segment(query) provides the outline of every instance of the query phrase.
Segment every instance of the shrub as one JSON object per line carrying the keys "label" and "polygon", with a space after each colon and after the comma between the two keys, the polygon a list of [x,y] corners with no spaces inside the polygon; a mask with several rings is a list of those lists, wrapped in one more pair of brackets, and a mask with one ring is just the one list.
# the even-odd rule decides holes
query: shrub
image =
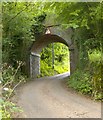
{"label": "shrub", "polygon": [[68,86],[69,86],[77,90],[82,93],[87,94],[91,94],[92,92],[92,85],[90,80],[88,79],[90,78],[89,74],[79,70],[77,70],[70,78],[68,81]]}
{"label": "shrub", "polygon": [[74,88],[74,89],[79,91],[80,92],[84,94],[88,94],[92,96],[95,100],[103,100],[102,90],[102,86],[103,82],[101,78],[102,74],[101,76],[101,65],[103,66],[101,63],[102,62],[98,62],[94,63],[90,63],[89,67],[90,69],[89,71],[83,70],[85,71],[81,70],[83,71],[79,70],[75,71],[75,73],[74,73],[70,76],[70,80],[69,78],[67,85],[68,83],[68,86]]}
{"label": "shrub", "polygon": [[12,102],[11,103],[11,98],[14,94],[14,91],[17,86],[22,82],[25,82],[25,76],[22,75],[20,69],[21,66],[23,65],[21,61],[18,62],[18,67],[15,69],[11,66],[6,63],[3,65],[2,74],[2,81],[0,81],[2,85],[2,99],[0,99],[0,105],[1,105],[0,107],[2,115],[2,118],[11,118],[13,114],[13,113],[17,112],[21,112],[21,109],[18,107]]}

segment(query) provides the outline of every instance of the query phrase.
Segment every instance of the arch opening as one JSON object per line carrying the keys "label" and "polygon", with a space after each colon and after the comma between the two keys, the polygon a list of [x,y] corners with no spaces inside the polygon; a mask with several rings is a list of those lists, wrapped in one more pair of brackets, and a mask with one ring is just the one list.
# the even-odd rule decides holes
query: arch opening
{"label": "arch opening", "polygon": [[70,73],[70,63],[69,50],[68,46],[65,45],[65,44],[58,42],[54,42],[56,43],[52,43],[48,44],[45,48],[43,48],[40,54],[40,77],[47,76],[51,76],[63,73],[68,72],[69,75]]}
{"label": "arch opening", "polygon": [[31,52],[38,54],[40,54],[40,53],[44,47],[46,47],[48,44],[58,42],[62,43],[69,47],[68,43],[62,38],[60,36],[53,34],[45,34],[41,36],[34,42],[34,43],[31,49]]}

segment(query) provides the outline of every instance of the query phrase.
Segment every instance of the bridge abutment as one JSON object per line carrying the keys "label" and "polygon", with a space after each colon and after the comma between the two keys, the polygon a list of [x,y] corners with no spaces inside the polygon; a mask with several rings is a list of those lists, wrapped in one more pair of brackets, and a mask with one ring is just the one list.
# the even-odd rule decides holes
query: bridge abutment
{"label": "bridge abutment", "polygon": [[[32,78],[36,78],[39,74],[40,76],[40,56],[41,55],[37,54],[31,52],[30,59],[30,77]],[[76,63],[77,59],[75,52],[75,50],[73,49],[69,49],[70,53],[70,74],[71,74],[75,71],[76,67]]]}
{"label": "bridge abutment", "polygon": [[30,59],[30,74],[31,78],[36,78],[38,74],[39,76],[40,73],[40,56],[41,55],[37,54],[31,52]]}

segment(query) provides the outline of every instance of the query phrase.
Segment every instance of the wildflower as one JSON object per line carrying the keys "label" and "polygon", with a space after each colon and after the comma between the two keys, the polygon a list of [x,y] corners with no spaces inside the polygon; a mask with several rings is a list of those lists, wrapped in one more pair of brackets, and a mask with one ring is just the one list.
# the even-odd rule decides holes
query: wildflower
{"label": "wildflower", "polygon": [[12,68],[9,64],[8,68]]}
{"label": "wildflower", "polygon": [[8,91],[10,89],[8,88],[2,88],[6,91]]}

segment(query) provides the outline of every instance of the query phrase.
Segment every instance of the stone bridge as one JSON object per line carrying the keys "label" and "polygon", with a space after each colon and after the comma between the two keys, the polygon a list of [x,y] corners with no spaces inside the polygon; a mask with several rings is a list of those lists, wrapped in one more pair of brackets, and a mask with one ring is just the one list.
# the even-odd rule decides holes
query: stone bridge
{"label": "stone bridge", "polygon": [[71,28],[65,29],[63,29],[61,25],[50,25],[52,26],[48,25],[50,26],[46,26],[46,29],[43,33],[43,34],[38,37],[38,38],[33,44],[31,48],[30,55],[30,72],[31,78],[33,78],[38,77],[36,76],[40,74],[40,54],[43,48],[47,46],[47,45],[51,43],[58,42],[65,44],[67,46],[68,46],[69,49],[68,49],[70,53],[70,73],[74,73],[73,72],[76,68],[77,58],[78,60],[78,54],[76,46],[74,42],[71,38],[72,38],[73,33]]}

